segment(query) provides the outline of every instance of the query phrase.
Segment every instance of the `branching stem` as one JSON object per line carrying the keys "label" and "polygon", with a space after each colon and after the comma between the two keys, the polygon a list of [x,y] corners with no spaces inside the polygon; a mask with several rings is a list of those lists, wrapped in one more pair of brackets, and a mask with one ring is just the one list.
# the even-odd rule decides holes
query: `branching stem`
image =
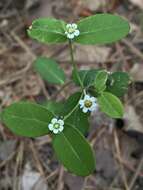
{"label": "branching stem", "polygon": [[82,89],[83,91],[84,87],[83,84],[79,75],[78,71],[77,66],[74,60],[73,47],[72,41],[70,39],[69,42],[70,52],[72,67],[73,65],[73,71],[74,71],[77,78],[79,82]]}
{"label": "branching stem", "polygon": [[[69,117],[70,117],[73,112],[78,108],[79,104],[77,103],[73,109],[64,117],[64,121],[65,120]],[[79,99],[80,100],[83,95],[83,93],[82,93]]]}

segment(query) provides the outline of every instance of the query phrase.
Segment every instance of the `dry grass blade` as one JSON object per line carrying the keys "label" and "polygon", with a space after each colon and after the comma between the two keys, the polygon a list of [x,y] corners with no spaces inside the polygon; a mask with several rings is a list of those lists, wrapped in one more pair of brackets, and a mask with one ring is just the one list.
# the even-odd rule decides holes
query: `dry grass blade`
{"label": "dry grass blade", "polygon": [[132,190],[137,178],[138,177],[143,165],[143,157],[141,158],[135,173],[131,179],[131,181],[129,185],[129,190]]}
{"label": "dry grass blade", "polygon": [[[116,151],[117,154],[119,158],[121,158],[121,153],[120,149],[119,140],[117,135],[116,128],[113,132],[114,136],[114,140]],[[119,159],[119,162],[122,174],[122,177],[124,184],[126,190],[129,190],[129,187],[127,181],[126,175],[124,169],[124,167],[121,161],[120,162],[121,159]]]}

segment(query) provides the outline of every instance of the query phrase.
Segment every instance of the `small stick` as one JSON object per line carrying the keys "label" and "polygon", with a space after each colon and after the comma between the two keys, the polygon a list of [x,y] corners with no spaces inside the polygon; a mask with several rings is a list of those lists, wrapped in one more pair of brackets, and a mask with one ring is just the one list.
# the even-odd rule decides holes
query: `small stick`
{"label": "small stick", "polygon": [[38,154],[33,142],[31,140],[30,142],[30,147],[32,151],[34,159],[36,163],[36,166],[42,177],[43,175],[45,178],[45,173],[42,165],[39,159]]}
{"label": "small stick", "polygon": [[135,54],[140,58],[143,60],[143,53],[137,48],[129,41],[124,39],[125,40],[122,40],[123,43],[130,48],[131,52]]}
{"label": "small stick", "polygon": [[58,184],[57,186],[57,190],[63,190],[64,186],[63,178],[64,174],[64,169],[62,165],[59,172]]}
{"label": "small stick", "polygon": [[[119,142],[116,130],[115,129],[113,135],[114,133],[114,139],[116,151],[119,157],[119,158],[121,158],[121,153],[120,149]],[[122,164],[121,159],[120,159],[119,159],[120,166],[122,173],[122,177],[124,184],[126,190],[130,190],[129,189],[127,182],[126,176],[124,170],[124,168]]]}
{"label": "small stick", "polygon": [[142,168],[143,164],[143,156],[140,160],[140,161],[135,173],[132,178],[129,186],[129,190],[131,190],[133,187],[140,172]]}

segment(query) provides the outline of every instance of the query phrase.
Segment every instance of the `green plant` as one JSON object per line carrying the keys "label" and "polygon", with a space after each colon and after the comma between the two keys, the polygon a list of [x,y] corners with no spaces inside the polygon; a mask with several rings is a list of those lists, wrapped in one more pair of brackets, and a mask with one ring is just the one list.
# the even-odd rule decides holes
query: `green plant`
{"label": "green plant", "polygon": [[[39,41],[40,42],[48,44],[63,43],[68,43],[70,51],[72,68],[73,68],[72,79],[75,85],[79,86],[79,91],[72,95],[63,103],[52,101],[50,101],[44,106],[35,103],[25,102],[17,102],[7,107],[2,113],[2,120],[9,129],[16,134],[27,137],[36,137],[49,134],[52,138],[53,147],[60,162],[71,172],[80,176],[86,176],[92,173],[95,168],[95,160],[93,151],[84,136],[89,129],[89,124],[88,120],[92,111],[96,111],[98,108],[112,118],[121,118],[124,113],[122,104],[119,98],[124,95],[128,87],[130,80],[130,78],[128,74],[124,72],[117,72],[111,73],[103,69],[81,70],[79,71],[74,60],[73,45],[74,43],[85,44],[108,44],[121,39],[129,33],[129,26],[128,22],[120,17],[109,14],[98,14],[82,19],[76,24],[67,24],[63,21],[50,18],[44,18],[36,19],[28,29],[28,33],[30,37]],[[66,78],[64,72],[53,59],[44,57],[38,57],[34,64],[35,68],[42,78],[52,84],[64,85]]]}

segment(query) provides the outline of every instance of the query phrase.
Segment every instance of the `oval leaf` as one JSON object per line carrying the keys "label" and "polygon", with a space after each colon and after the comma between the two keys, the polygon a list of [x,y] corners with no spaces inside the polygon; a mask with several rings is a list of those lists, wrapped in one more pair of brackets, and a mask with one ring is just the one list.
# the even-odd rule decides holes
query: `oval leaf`
{"label": "oval leaf", "polygon": [[[94,85],[94,81],[96,76],[99,71],[101,71],[101,69],[93,69],[91,70],[81,70],[78,72],[82,83],[83,83],[84,87],[88,87]],[[80,84],[74,72],[72,74],[73,82],[74,80],[75,84],[80,86]]]}
{"label": "oval leaf", "polygon": [[54,136],[53,139],[53,146],[57,156],[60,161],[68,170],[69,171],[79,176],[87,176],[91,174],[94,171],[95,167],[95,161],[92,150],[89,144],[83,136],[76,128],[69,126],[65,126],[65,127],[64,131],[59,134]]}
{"label": "oval leaf", "polygon": [[105,90],[106,86],[106,82],[108,77],[108,72],[103,70],[104,71],[99,71],[96,76],[95,78],[94,85],[95,88],[98,93],[99,91],[99,93]]}
{"label": "oval leaf", "polygon": [[62,84],[60,85],[64,84],[65,79],[65,75],[63,71],[56,62],[52,59],[44,57],[39,57],[35,62],[34,66],[36,70],[41,76],[44,79],[49,82],[53,84]]}
{"label": "oval leaf", "polygon": [[101,94],[102,95],[98,97],[98,103],[101,110],[102,111],[108,115],[109,116],[113,118],[122,118],[124,113],[124,109],[122,104],[120,100],[115,96],[112,94],[108,92],[104,92]]}
{"label": "oval leaf", "polygon": [[[86,135],[89,129],[89,125],[88,114],[83,113],[79,106],[79,102],[81,95],[81,94],[82,93],[78,92],[76,93],[75,93],[68,98],[63,107],[62,116],[66,116],[67,115],[76,107],[76,108],[72,113],[65,121],[65,123],[73,126],[77,128],[82,134]],[[77,104],[77,108],[76,106]]]}
{"label": "oval leaf", "polygon": [[15,103],[11,105],[4,110],[2,114],[2,120],[7,127],[15,134],[27,137],[36,137],[48,134],[49,130],[48,128],[48,124],[51,120],[53,118],[53,114],[50,112],[45,108],[37,104],[26,102],[18,102],[20,103]]}
{"label": "oval leaf", "polygon": [[32,38],[44,43],[59,43],[67,41],[67,39],[64,33],[65,33],[65,22],[63,21],[51,18],[42,18],[34,20],[31,26],[28,30],[28,35]]}
{"label": "oval leaf", "polygon": [[44,106],[52,113],[54,114],[52,115],[61,115],[62,109],[63,111],[64,103],[62,102],[48,101],[44,103],[43,106]]}
{"label": "oval leaf", "polygon": [[77,42],[83,44],[105,44],[114,42],[119,40],[126,36],[129,32],[130,27],[128,22],[122,18],[116,15],[106,14],[96,14],[96,15],[85,18],[78,22],[78,27],[80,31],[80,35],[74,40]]}
{"label": "oval leaf", "polygon": [[109,75],[109,78],[107,82],[107,86],[106,90],[119,97],[122,97],[127,91],[129,84],[131,80],[129,74],[125,72],[114,72],[113,74]]}

